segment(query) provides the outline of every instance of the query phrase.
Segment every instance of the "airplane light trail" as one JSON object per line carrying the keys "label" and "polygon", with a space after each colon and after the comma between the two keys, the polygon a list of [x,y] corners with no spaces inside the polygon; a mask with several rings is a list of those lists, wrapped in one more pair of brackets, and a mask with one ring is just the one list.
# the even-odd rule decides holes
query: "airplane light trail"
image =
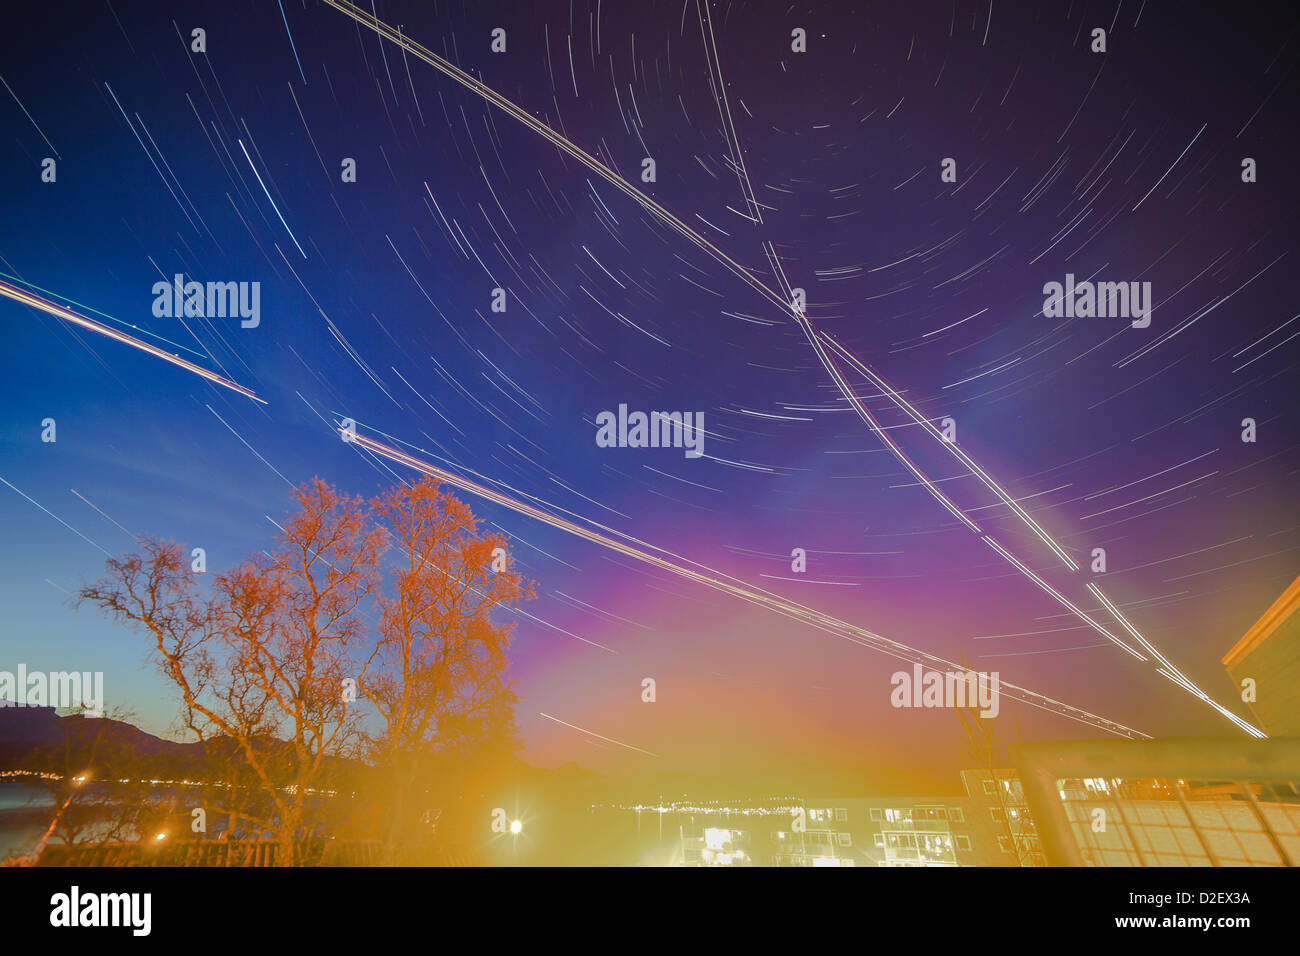
{"label": "airplane light trail", "polygon": [[1211,698],[1191,681],[1139,632],[1108,596],[1094,583],[1088,583],[1087,588],[1124,628],[1144,647],[1164,665],[1158,672],[1167,677],[1192,694],[1211,706],[1250,735],[1257,738],[1265,738],[1267,735]]}
{"label": "airplane light trail", "polygon": [[135,348],[196,374],[212,383],[230,389],[264,405],[269,404],[249,389],[213,372],[132,336],[122,333],[58,304],[32,294],[0,280],[0,294],[19,303],[39,309],[50,315]]}
{"label": "airplane light trail", "polygon": [[612,739],[559,719],[542,712],[538,712],[540,716],[554,722],[609,743],[653,757],[658,757],[659,755],[643,749]]}
{"label": "airplane light trail", "polygon": [[[794,319],[804,333],[822,365],[858,415],[882,439],[893,455],[913,473],[942,506],[971,530],[980,534],[980,527],[942,493],[885,435],[846,381],[823,346],[823,339],[877,384],[894,403],[962,461],[1017,517],[1073,571],[1079,570],[1078,563],[967,455],[946,439],[887,383],[813,325],[791,294],[782,296],[701,234],[566,137],[469,74],[347,0],[323,1],[451,78],[540,135],[619,190],[708,255]],[[1254,734],[1260,732],[1231,713],[1179,674],[1174,683]],[[1141,655],[1120,641],[1075,606],[1065,602],[1089,626],[1102,632],[1114,643],[1141,659]],[[770,241],[764,244],[765,255],[787,293],[792,291]],[[1002,547],[994,549],[1022,574],[1028,569]]]}
{"label": "airplane light trail", "polygon": [[1015,566],[1041,589],[1067,608],[1096,631],[1137,659],[1143,661],[1148,659],[1120,640],[1086,613],[1072,603],[1021,562],[990,536],[984,536],[983,540],[992,548]]}
{"label": "airplane light trail", "polygon": [[1079,566],[1067,552],[1039,526],[1023,508],[989,476],[979,467],[977,463],[954,442],[947,440],[931,421],[923,416],[882,378],[828,334],[821,332],[821,337],[849,362],[856,369],[862,373],[914,421],[925,429],[956,457],[998,497],[1045,544],[1072,570],[1079,571]]}
{"label": "airplane light trail", "polygon": [[[1010,495],[979,467],[977,463],[954,442],[949,441],[923,416],[882,378],[824,331],[820,336],[856,369],[864,374],[916,423],[925,429],[956,457],[990,490],[1075,572],[1081,568],[1070,556]],[[1252,736],[1265,737],[1261,731],[1220,704],[1199,688],[1149,642],[1095,583],[1088,583],[1087,588],[1123,627],[1164,666],[1157,671],[1209,706]],[[983,540],[1023,574],[1087,624],[1127,652],[1143,660],[1147,659],[1127,645],[1052,588],[1006,549],[986,535]],[[879,435],[891,449],[895,447],[881,429]],[[931,487],[932,494],[939,496],[938,490]],[[895,454],[903,461],[901,450]]]}
{"label": "airplane light trail", "polygon": [[[966,672],[968,668],[884,637],[767,591],[750,587],[728,575],[593,522],[603,529],[626,539],[626,543],[515,499],[363,435],[355,434],[340,427],[340,437],[368,451],[431,476],[442,482],[639,561],[856,643],[937,672]],[[1145,733],[1002,680],[999,689],[1012,698],[1040,709],[1131,739],[1149,739]],[[654,555],[633,544],[650,548],[668,556],[703,569],[707,574]]]}

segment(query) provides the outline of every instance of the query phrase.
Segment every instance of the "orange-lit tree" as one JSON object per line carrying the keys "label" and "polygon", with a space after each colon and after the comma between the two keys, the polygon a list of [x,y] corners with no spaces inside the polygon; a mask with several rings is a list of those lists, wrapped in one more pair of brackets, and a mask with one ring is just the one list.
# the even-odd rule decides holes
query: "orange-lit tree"
{"label": "orange-lit tree", "polygon": [[510,570],[505,538],[482,532],[468,506],[427,479],[411,487],[397,487],[371,502],[376,515],[389,537],[390,550],[380,597],[377,647],[362,679],[361,688],[380,716],[380,731],[370,737],[373,756],[388,781],[391,812],[385,846],[388,860],[410,859],[421,834],[428,834],[430,801],[447,795],[445,776],[469,754],[507,753],[514,744],[513,704],[517,700],[505,675],[510,626],[493,620],[490,611],[533,597],[532,589]]}
{"label": "orange-lit tree", "polygon": [[204,594],[179,545],[145,540],[140,553],[109,560],[107,577],[80,591],[79,599],[97,605],[115,619],[148,634],[161,672],[180,691],[184,724],[202,741],[227,738],[236,745],[229,749],[260,786],[267,813],[260,824],[277,839],[277,865],[298,863],[301,841],[316,834],[330,757],[346,754],[356,738],[359,715],[345,700],[344,681],[362,677],[367,637],[360,610],[375,588],[383,540],[361,499],[345,496],[318,478],[293,491],[297,508],[286,520],[278,546],[214,578],[210,590]]}

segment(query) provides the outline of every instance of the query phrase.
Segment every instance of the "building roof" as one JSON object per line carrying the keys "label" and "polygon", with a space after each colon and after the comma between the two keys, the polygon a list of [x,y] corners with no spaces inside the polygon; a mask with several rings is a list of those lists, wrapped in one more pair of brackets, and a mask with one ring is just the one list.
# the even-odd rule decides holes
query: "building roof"
{"label": "building roof", "polygon": [[1254,650],[1266,641],[1300,609],[1300,576],[1298,576],[1234,646],[1228,652],[1222,660],[1224,667],[1231,668],[1239,663]]}

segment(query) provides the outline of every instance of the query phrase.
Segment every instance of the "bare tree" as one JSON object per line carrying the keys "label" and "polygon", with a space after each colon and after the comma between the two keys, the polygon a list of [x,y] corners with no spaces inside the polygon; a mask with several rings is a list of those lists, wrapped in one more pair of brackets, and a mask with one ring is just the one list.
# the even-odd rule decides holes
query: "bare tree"
{"label": "bare tree", "polygon": [[278,841],[277,864],[293,865],[297,840],[314,835],[329,756],[345,753],[355,737],[357,720],[344,701],[343,680],[362,676],[354,659],[366,633],[358,612],[374,588],[383,536],[369,523],[363,503],[316,479],[293,491],[298,508],[287,519],[277,548],[214,578],[210,592],[204,595],[178,544],[146,540],[140,554],[109,560],[107,577],[81,590],[78,599],[97,605],[115,619],[149,634],[160,669],[182,696],[184,725],[202,741],[228,736],[262,788],[270,813],[269,826]]}
{"label": "bare tree", "polygon": [[431,808],[412,802],[425,792],[436,762],[495,745],[509,747],[513,741],[513,690],[504,676],[510,627],[493,621],[489,611],[535,596],[508,567],[507,541],[499,535],[482,534],[468,506],[427,479],[411,487],[397,487],[371,503],[390,539],[394,559],[386,577],[387,587],[378,599],[379,619],[377,651],[362,686],[382,720],[382,730],[371,739],[376,759],[391,777],[392,811],[386,841],[387,856],[391,861],[405,844],[414,825]]}

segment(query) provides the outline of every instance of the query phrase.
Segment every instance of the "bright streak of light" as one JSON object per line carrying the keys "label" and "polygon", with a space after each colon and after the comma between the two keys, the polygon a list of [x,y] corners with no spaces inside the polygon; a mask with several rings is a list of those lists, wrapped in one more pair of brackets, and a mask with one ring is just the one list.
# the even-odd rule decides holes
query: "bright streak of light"
{"label": "bright streak of light", "polygon": [[[621,742],[601,735],[558,719],[544,713],[539,712],[539,716],[543,717],[554,722],[607,742],[612,743],[618,746],[654,757],[658,757],[660,755]],[[514,830],[512,825],[512,832],[519,832]]]}
{"label": "bright streak of light", "polygon": [[982,529],[944,494],[906,455],[889,436],[867,409],[843,377],[833,359],[823,351],[814,336],[812,340],[833,379],[849,400],[854,409],[892,453],[926,488],[935,499],[970,529],[978,534]]}
{"label": "bright streak of light", "polygon": [[50,298],[70,305],[112,321],[120,326],[132,328],[137,332],[148,336],[160,342],[202,358],[203,353],[175,342],[153,332],[125,322],[113,316],[95,309],[89,306],[4,272],[0,270],[0,279],[9,279],[30,290],[41,293]]}
{"label": "bright streak of light", "polygon": [[13,97],[29,120],[54,153],[61,159],[61,155],[49,140],[21,101],[17,96],[4,78],[0,75],[0,81]]}
{"label": "bright streak of light", "polygon": [[[1037,522],[968,455],[955,442],[949,442],[941,433],[882,378],[825,333],[820,333],[822,338],[896,404],[953,454],[977,477],[1042,541],[1046,544],[1075,572],[1080,567],[1072,558]],[[1262,732],[1214,700],[1192,682],[1137,630],[1104,593],[1092,582],[1087,587],[1127,631],[1164,666],[1157,671],[1192,695],[1210,706],[1252,736],[1264,737]],[[1142,660],[1147,659],[1117,638],[1093,619],[1053,589],[993,539],[985,537],[985,541],[1006,560],[1091,627],[1128,652]],[[892,443],[881,430],[880,437],[893,449]],[[895,455],[907,463],[896,450]]]}
{"label": "bright streak of light", "polygon": [[307,258],[306,254],[292,232],[280,211],[274,202],[258,171],[241,139],[238,142],[258,181],[281,222],[305,260]]}
{"label": "bright streak of light", "polygon": [[196,374],[214,384],[228,388],[262,404],[268,404],[249,389],[178,356],[167,352],[137,338],[115,330],[67,308],[25,291],[0,280],[0,294],[22,304],[33,307],[85,329],[102,335],[140,350]]}
{"label": "bright streak of light", "polygon": [[307,83],[296,48],[287,20],[282,2],[278,1],[282,18],[286,27],[286,30],[296,62],[305,85]]}
{"label": "bright streak of light", "polygon": [[695,244],[757,292],[788,314],[792,309],[792,303],[784,299],[726,253],[657,202],[623,179],[598,160],[558,132],[485,84],[366,11],[345,0],[323,0],[328,4],[456,81],[543,137],[653,214],[671,228]]}
{"label": "bright streak of light", "polygon": [[970,457],[954,442],[949,442],[935,426],[922,415],[882,378],[824,332],[822,337],[856,369],[865,375],[914,421],[925,429],[956,457],[1021,520],[1045,544],[1072,570],[1079,571],[1079,566],[1066,551],[1039,526],[1037,522]]}
{"label": "bright streak of light", "polygon": [[1012,564],[1041,589],[1067,608],[1096,631],[1140,661],[1148,661],[1146,657],[1120,640],[1108,630],[1050,586],[1040,577],[1011,554],[990,536],[985,536],[982,540]]}
{"label": "bright streak of light", "polygon": [[1183,674],[1141,634],[1107,595],[1094,583],[1088,583],[1088,589],[1124,628],[1164,666],[1158,669],[1160,673],[1217,710],[1224,716],[1249,734],[1257,738],[1266,738],[1266,734],[1213,700]]}
{"label": "bright streak of light", "polygon": [[0,482],[11,489],[88,543],[99,550],[111,559],[112,554],[49,510],[5,479],[0,475]]}
{"label": "bright streak of light", "polygon": [[[603,526],[598,526],[633,543],[626,543],[505,495],[363,435],[352,435],[340,428],[340,436],[372,452],[431,476],[442,482],[642,562],[861,645],[936,672],[967,672],[967,668],[876,634],[770,592],[754,589],[725,574]],[[1001,679],[1000,692],[1013,699],[1116,735],[1132,738],[1149,738],[1147,734],[1008,682]],[[707,574],[655,555],[632,545],[640,545],[704,570]]]}
{"label": "bright streak of light", "polygon": [[[798,323],[825,368],[860,417],[883,439],[885,433],[868,413],[821,344],[824,337],[795,303],[792,295],[780,295],[734,259],[672,213],[555,130],[480,81],[347,0],[323,1],[451,78],[540,135],[623,193],[706,253]],[[924,425],[1010,507],[1071,570],[1078,570],[1078,564],[967,456],[950,443],[882,380],[878,383],[898,406]],[[918,471],[893,443],[886,440],[887,448],[924,483],[933,496],[952,514],[978,534],[980,528]],[[768,258],[783,287],[790,290],[780,263],[769,243],[765,244]],[[1081,618],[1131,653],[1136,654],[1080,611]],[[1178,683],[1194,695],[1209,701],[1205,695],[1192,689],[1189,683]],[[846,356],[854,365],[875,378],[857,359]],[[998,547],[997,551],[1010,561],[1011,555]]]}

